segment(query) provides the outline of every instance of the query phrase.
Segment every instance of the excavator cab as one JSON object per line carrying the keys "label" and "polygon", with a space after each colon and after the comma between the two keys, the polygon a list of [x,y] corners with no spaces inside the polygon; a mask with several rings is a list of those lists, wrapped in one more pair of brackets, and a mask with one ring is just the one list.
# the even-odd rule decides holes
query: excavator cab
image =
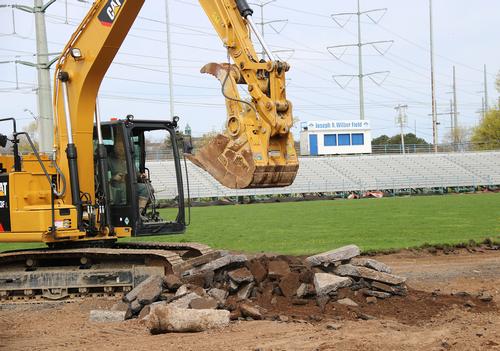
{"label": "excavator cab", "polygon": [[[107,204],[111,226],[115,228],[126,227],[132,228],[132,236],[160,235],[164,234],[181,233],[185,231],[185,209],[182,173],[176,137],[177,120],[171,121],[135,121],[132,116],[128,116],[126,120],[115,120],[101,123],[101,131],[107,157],[104,177],[95,174],[97,196],[107,194],[108,200],[101,202]],[[146,143],[148,133],[167,133],[171,155],[173,159],[156,166],[154,170],[149,169],[146,165],[148,154]],[[168,193],[174,194],[172,201],[176,207],[176,211],[170,211],[172,218],[162,218],[158,210],[158,206],[155,195],[155,187],[169,186]],[[152,184],[152,172],[161,173],[161,178],[170,175],[171,180],[166,185]],[[94,129],[94,143],[97,147],[97,131]],[[156,179],[160,178],[160,174],[154,174]],[[95,161],[97,165],[98,160],[96,152]],[[95,170],[101,169],[96,165]]]}

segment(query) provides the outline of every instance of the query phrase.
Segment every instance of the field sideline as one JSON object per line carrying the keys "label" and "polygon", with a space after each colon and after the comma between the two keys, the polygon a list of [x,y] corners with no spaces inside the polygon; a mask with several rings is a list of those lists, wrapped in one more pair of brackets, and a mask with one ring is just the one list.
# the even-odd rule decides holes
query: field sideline
{"label": "field sideline", "polygon": [[[455,244],[472,240],[481,241],[487,238],[500,239],[500,194],[477,194],[475,195],[460,195],[390,198],[376,199],[324,201],[204,207],[192,209],[192,224],[188,229],[186,234],[160,237],[140,238],[144,241],[188,241],[205,243],[216,248],[249,252],[268,252],[299,255],[319,252],[348,244],[357,244],[364,250],[380,250],[399,249],[420,246],[426,244]],[[0,244],[0,251],[33,246],[32,244]],[[173,212],[170,210],[162,210],[165,215]]]}

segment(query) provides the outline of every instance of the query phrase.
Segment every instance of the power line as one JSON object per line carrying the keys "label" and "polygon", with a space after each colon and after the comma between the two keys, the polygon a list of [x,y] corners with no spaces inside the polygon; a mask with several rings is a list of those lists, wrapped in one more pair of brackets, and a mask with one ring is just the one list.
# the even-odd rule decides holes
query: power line
{"label": "power line", "polygon": [[[378,85],[379,85],[384,81],[377,83],[372,76],[383,74],[386,76],[382,79],[385,80],[390,71],[385,71],[373,72],[365,74],[363,71],[363,46],[372,45],[382,56],[386,53],[378,50],[376,45],[387,43],[393,43],[393,41],[382,41],[362,42],[361,24],[361,16],[365,15],[371,19],[374,23],[378,23],[388,9],[376,9],[361,11],[360,0],[357,0],[357,12],[345,13],[336,13],[331,15],[331,18],[342,28],[347,24],[352,16],[357,16],[357,36],[358,40],[357,44],[337,45],[327,47],[327,49],[335,58],[340,59],[345,52],[350,47],[358,46],[358,67],[359,95],[359,99],[360,119],[365,120],[364,82],[364,78],[368,77]],[[342,74],[340,75],[333,75],[333,78],[338,85],[342,88],[344,88],[336,78],[350,77],[349,83],[356,75],[350,75]],[[342,49],[343,53],[339,56],[334,53],[332,49]],[[371,15],[382,12],[382,14],[377,21]],[[347,16],[351,16],[343,23],[339,20]]]}

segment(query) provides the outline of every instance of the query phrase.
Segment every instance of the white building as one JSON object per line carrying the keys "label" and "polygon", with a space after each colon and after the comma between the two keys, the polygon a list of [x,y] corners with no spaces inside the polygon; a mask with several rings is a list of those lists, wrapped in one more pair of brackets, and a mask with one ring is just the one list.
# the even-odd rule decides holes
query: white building
{"label": "white building", "polygon": [[310,121],[301,123],[300,144],[301,155],[309,155],[313,156],[318,155],[353,154],[367,154],[372,152],[370,122],[366,120],[351,120],[335,121],[331,120],[329,121]]}

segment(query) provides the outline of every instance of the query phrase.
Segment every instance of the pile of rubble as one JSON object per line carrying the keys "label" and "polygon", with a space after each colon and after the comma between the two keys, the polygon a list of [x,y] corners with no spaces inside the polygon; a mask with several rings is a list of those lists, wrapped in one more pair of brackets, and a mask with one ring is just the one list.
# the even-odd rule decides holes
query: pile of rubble
{"label": "pile of rubble", "polygon": [[385,299],[395,295],[405,296],[406,292],[405,278],[392,274],[390,267],[373,259],[360,257],[360,249],[354,245],[350,245],[303,259],[285,256],[249,258],[244,255],[226,254],[216,260],[184,271],[181,275],[151,276],[125,295],[122,302],[114,306],[112,311],[93,311],[92,320],[103,320],[139,318],[144,320],[152,333],[175,331],[198,331],[226,325],[232,320],[247,320],[268,318],[267,310],[261,306],[263,301],[270,306],[276,305],[278,300],[285,301],[291,305],[305,305],[314,303],[323,311],[328,303],[334,302],[349,306],[357,306],[356,302],[349,298],[342,292],[348,290],[363,298],[369,304],[376,303],[378,299]]}

